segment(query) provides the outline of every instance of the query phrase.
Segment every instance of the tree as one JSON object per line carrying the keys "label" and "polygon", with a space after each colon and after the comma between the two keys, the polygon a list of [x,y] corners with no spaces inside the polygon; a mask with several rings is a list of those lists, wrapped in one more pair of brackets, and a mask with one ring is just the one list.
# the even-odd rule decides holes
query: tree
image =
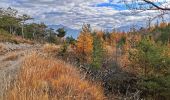
{"label": "tree", "polygon": [[151,5],[159,10],[170,10],[170,8],[166,7],[162,7],[158,5],[152,1],[148,0],[142,0],[145,2]]}
{"label": "tree", "polygon": [[55,34],[54,29],[50,28],[48,29],[47,30],[47,41],[51,43],[54,43],[56,38],[56,32]]}
{"label": "tree", "polygon": [[[46,40],[49,35],[49,32],[46,25],[43,23],[38,24],[40,23],[27,23],[29,24],[25,24],[24,27],[24,38],[35,39],[33,40],[41,41],[43,40],[44,42],[45,38]],[[22,35],[22,29],[20,29],[17,33],[20,35]]]}
{"label": "tree", "polygon": [[123,0],[123,2],[128,6],[126,7],[130,7],[128,8],[135,10],[133,9],[138,10],[157,10],[170,11],[170,8],[168,7],[167,7],[170,2],[170,1],[167,0],[161,1],[160,2],[156,0]]}
{"label": "tree", "polygon": [[82,28],[82,30],[79,36],[78,37],[76,46],[76,50],[78,55],[79,60],[84,63],[86,63],[87,61],[87,63],[91,62],[92,53],[93,49],[93,38],[89,28],[91,28],[86,25],[85,24]]}
{"label": "tree", "polygon": [[102,66],[103,62],[104,51],[104,47],[102,46],[104,46],[100,37],[96,36],[96,34],[94,34],[93,39],[93,47],[92,60],[92,64],[93,68],[100,68]]}
{"label": "tree", "polygon": [[[169,48],[164,44],[160,43],[162,42],[157,42],[157,43],[151,38],[149,37],[151,36],[146,36],[148,37],[143,38],[135,48],[136,50],[136,52],[135,53],[133,49],[133,52],[130,52],[130,56],[129,58],[132,63],[132,66],[139,67],[140,67],[141,70],[142,68],[142,72],[141,74],[145,76],[158,76],[162,74],[167,68],[168,67],[170,67],[169,65],[170,63],[170,59],[169,59],[170,57],[167,56],[168,51],[169,53]],[[138,65],[135,65],[136,64]]]}
{"label": "tree", "polygon": [[76,40],[71,36],[66,38],[66,42],[72,45],[75,45],[76,44]]}
{"label": "tree", "polygon": [[23,38],[24,36],[24,27],[25,21],[32,19],[31,17],[25,14],[24,14],[20,16],[18,15],[18,11],[9,7],[10,8],[4,9],[0,9],[0,14],[1,12],[0,17],[0,27],[6,30],[10,33],[14,35],[15,35],[17,30],[19,30],[20,26],[21,28]]}
{"label": "tree", "polygon": [[[160,42],[155,42],[152,37],[153,36],[146,35],[148,36],[143,36],[143,37],[134,47],[131,43],[130,45],[132,45],[129,51],[129,55],[128,58],[130,62],[130,66],[132,71],[135,71],[136,76],[137,76],[141,79],[139,80],[138,81],[138,85],[140,90],[143,91],[143,95],[146,97],[152,96],[151,97],[156,100],[161,97],[162,98],[169,99],[170,94],[166,94],[170,92],[169,88],[170,72],[170,57],[168,52],[170,51],[170,50],[167,44],[164,44]],[[150,98],[145,98],[148,99]]]}
{"label": "tree", "polygon": [[161,1],[157,0],[119,0],[119,2],[124,2],[124,3],[128,9],[130,9],[132,12],[132,14],[136,14],[141,12],[150,10],[154,11],[153,10],[158,12],[158,14],[154,16],[150,16],[151,20],[149,21],[152,21],[157,18],[162,18],[164,21],[164,15],[169,15],[170,7],[169,8],[170,1],[168,0],[159,0]]}
{"label": "tree", "polygon": [[153,36],[155,41],[160,41],[164,43],[165,45],[168,41],[169,43],[170,37],[170,31],[169,33],[170,29],[170,25],[168,25],[168,23],[163,22],[161,23],[156,26],[155,25],[155,29],[154,27],[152,31],[150,31],[150,32],[152,36]]}
{"label": "tree", "polygon": [[20,21],[18,17],[17,16],[18,11],[9,7],[10,8],[4,9],[0,9],[1,14],[0,15],[0,27],[7,31],[11,34],[15,34],[16,33],[16,29],[19,28],[19,23]]}
{"label": "tree", "polygon": [[58,34],[56,35],[61,38],[65,36],[66,34],[66,30],[65,32],[64,28],[61,28],[57,29]]}
{"label": "tree", "polygon": [[32,19],[31,17],[25,14],[21,15],[23,16],[20,16],[21,22],[22,32],[22,36],[24,39],[24,27],[25,21]]}

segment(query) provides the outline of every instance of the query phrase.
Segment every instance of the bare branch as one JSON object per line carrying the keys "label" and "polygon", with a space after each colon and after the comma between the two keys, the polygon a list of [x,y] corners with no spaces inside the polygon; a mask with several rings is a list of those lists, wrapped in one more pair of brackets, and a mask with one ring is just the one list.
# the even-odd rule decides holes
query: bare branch
{"label": "bare branch", "polygon": [[157,8],[158,9],[151,9],[154,10],[169,10],[170,12],[170,8],[162,7],[157,5],[153,2],[148,0],[142,0],[145,2],[152,5],[153,6]]}

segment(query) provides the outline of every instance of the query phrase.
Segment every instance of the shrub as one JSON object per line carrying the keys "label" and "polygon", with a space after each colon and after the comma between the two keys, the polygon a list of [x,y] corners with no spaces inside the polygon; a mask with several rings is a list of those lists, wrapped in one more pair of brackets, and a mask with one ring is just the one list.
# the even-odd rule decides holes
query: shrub
{"label": "shrub", "polygon": [[59,54],[62,56],[65,56],[63,55],[67,52],[69,44],[66,42],[64,42],[61,47],[60,50]]}

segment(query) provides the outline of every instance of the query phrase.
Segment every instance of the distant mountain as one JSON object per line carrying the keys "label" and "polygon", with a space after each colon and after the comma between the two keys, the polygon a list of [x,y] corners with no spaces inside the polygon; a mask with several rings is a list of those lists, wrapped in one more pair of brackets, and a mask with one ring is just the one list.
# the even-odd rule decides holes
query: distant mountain
{"label": "distant mountain", "polygon": [[[59,28],[63,28],[64,27],[66,31],[67,32],[66,37],[68,36],[72,36],[73,38],[77,39],[78,36],[80,32],[80,30],[73,29],[63,25],[48,25],[49,29],[50,28],[56,29],[55,30]],[[131,25],[125,25],[114,29],[117,31],[122,32],[124,31],[125,32],[131,31],[129,30],[133,27],[137,30],[138,30],[143,26],[145,25],[140,24],[138,25],[133,26]],[[109,30],[104,30],[110,32],[113,30],[111,29],[107,29]]]}
{"label": "distant mountain", "polygon": [[131,31],[132,28],[135,28],[137,30],[141,29],[141,28],[146,26],[142,25],[138,24],[140,25],[133,25],[135,26],[129,25],[127,25],[116,28],[117,31],[124,32],[122,31],[127,32]]}
{"label": "distant mountain", "polygon": [[79,33],[80,33],[80,30],[73,29],[63,25],[48,25],[49,28],[58,29],[59,28],[63,28],[63,26],[66,31],[67,32],[66,37],[68,36],[72,36],[73,38],[77,38]]}

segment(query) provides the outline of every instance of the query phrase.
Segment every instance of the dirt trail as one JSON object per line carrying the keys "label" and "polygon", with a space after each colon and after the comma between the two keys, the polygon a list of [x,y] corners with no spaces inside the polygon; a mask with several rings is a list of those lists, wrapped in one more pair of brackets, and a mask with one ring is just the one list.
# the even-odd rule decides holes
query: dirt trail
{"label": "dirt trail", "polygon": [[37,45],[22,44],[18,44],[4,43],[0,43],[0,45],[6,46],[5,47],[4,52],[0,54],[0,100],[3,100],[3,96],[4,92],[7,88],[11,81],[12,83],[13,81],[14,80],[21,65],[23,59],[25,55],[32,51],[34,51],[38,49],[40,47]]}

